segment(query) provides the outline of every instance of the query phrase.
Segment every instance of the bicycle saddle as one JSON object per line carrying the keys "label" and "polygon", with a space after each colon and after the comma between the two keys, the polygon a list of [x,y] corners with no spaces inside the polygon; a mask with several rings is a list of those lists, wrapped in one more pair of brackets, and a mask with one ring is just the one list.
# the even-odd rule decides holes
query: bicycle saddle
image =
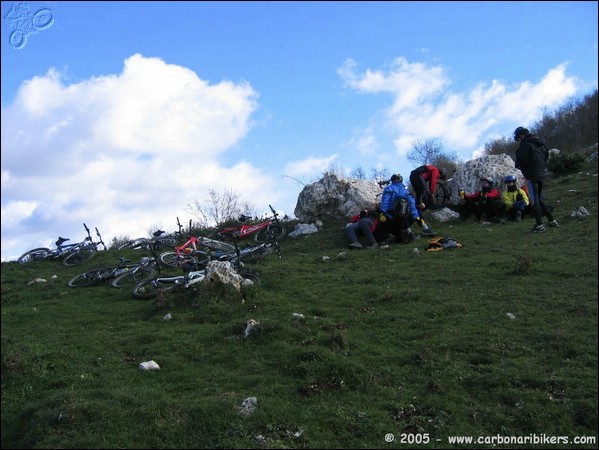
{"label": "bicycle saddle", "polygon": [[65,242],[70,240],[69,238],[65,238],[59,237],[57,241],[56,242],[56,246],[60,246]]}

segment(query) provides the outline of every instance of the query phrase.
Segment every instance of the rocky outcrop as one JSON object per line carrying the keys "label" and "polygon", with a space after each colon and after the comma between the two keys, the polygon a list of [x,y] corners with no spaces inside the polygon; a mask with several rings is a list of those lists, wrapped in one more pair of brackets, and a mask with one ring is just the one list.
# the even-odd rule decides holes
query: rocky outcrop
{"label": "rocky outcrop", "polygon": [[502,190],[506,188],[502,181],[506,175],[513,175],[517,177],[519,187],[524,183],[524,178],[520,170],[515,168],[515,163],[513,159],[506,154],[500,154],[498,155],[490,155],[471,160],[459,166],[451,179],[447,180],[447,185],[451,192],[451,203],[455,205],[459,203],[459,191],[463,190],[467,193],[479,191],[481,187],[480,182],[481,177],[489,177],[494,180],[495,186]]}
{"label": "rocky outcrop", "polygon": [[[359,179],[344,178],[332,172],[327,172],[320,180],[308,185],[300,192],[294,212],[295,216],[302,222],[313,222],[319,219],[333,217],[337,218],[348,217],[357,213],[363,208],[374,209],[380,200],[381,189],[376,181]],[[486,155],[459,165],[452,178],[447,181],[447,186],[451,194],[448,206],[460,204],[459,191],[464,190],[467,194],[480,190],[480,177],[489,177],[494,180],[495,186],[502,190],[506,189],[503,180],[507,174],[517,176],[519,186],[523,185],[525,180],[520,170],[515,168],[515,161],[508,154]],[[551,152],[560,152],[552,148]]]}
{"label": "rocky outcrop", "polygon": [[381,189],[374,180],[343,178],[332,172],[327,172],[320,180],[305,186],[299,195],[294,214],[300,221],[309,222],[328,217],[347,217],[357,213],[364,208],[374,208],[376,202],[380,200]]}

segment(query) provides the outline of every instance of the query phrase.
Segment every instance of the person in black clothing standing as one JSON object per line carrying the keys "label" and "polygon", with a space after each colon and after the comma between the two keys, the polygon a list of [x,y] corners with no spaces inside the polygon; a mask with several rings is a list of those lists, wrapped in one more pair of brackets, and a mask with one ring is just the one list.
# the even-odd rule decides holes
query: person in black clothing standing
{"label": "person in black clothing standing", "polygon": [[531,202],[534,202],[534,213],[536,224],[530,232],[541,233],[546,231],[542,221],[543,216],[547,217],[549,227],[559,227],[558,223],[554,218],[551,211],[543,199],[543,187],[547,172],[546,165],[549,155],[548,150],[543,139],[530,133],[529,130],[523,127],[518,127],[514,132],[514,140],[520,143],[516,153],[516,168],[520,169],[526,179],[528,179],[532,188],[532,192],[530,192]]}

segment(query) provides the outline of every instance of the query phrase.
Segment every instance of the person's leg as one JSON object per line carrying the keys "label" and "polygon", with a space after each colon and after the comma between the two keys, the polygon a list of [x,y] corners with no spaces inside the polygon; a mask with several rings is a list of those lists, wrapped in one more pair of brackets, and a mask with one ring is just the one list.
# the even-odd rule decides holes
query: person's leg
{"label": "person's leg", "polygon": [[513,216],[512,211],[507,211],[507,206],[504,201],[499,200],[497,203],[497,216],[498,216],[501,223],[503,224],[507,223],[511,215],[512,216]]}
{"label": "person's leg", "polygon": [[416,205],[418,205],[425,202],[425,199],[423,197],[427,190],[426,186],[426,182],[420,174],[410,173],[410,182],[415,193],[415,197]]}
{"label": "person's leg", "polygon": [[[543,181],[538,181],[538,195],[541,212],[541,215],[546,217],[550,223],[557,224],[552,214],[552,212],[544,200],[543,195]],[[555,224],[551,226],[556,226]]]}
{"label": "person's leg", "polygon": [[473,207],[475,218],[477,223],[481,222],[483,213],[483,206],[481,202],[475,201]]}
{"label": "person's leg", "polygon": [[541,195],[540,189],[539,182],[531,180],[532,190],[532,198],[534,201],[533,210],[536,223],[537,227],[538,226],[542,225],[542,211],[540,199],[540,193]]}
{"label": "person's leg", "polygon": [[417,239],[417,238],[412,231],[410,227],[414,224],[414,217],[409,216],[403,220],[401,225],[402,231],[401,239],[402,243],[406,244],[412,242]]}
{"label": "person's leg", "polygon": [[371,230],[374,226],[374,222],[371,218],[365,217],[367,218],[362,218],[358,221],[358,225],[359,229],[363,234],[366,238],[369,245],[371,246],[376,243],[376,241]]}
{"label": "person's leg", "polygon": [[358,238],[357,233],[359,230],[359,223],[355,222],[357,223],[349,223],[346,227],[346,233],[348,238],[350,242],[350,247],[361,247],[361,245],[358,241]]}

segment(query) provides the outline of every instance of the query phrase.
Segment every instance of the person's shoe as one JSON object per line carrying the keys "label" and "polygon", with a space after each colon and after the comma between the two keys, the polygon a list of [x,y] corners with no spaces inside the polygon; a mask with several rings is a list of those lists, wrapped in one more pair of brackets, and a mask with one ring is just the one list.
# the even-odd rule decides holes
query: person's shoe
{"label": "person's shoe", "polygon": [[434,236],[438,235],[429,227],[425,227],[427,228],[423,228],[421,235],[422,234],[426,236]]}
{"label": "person's shoe", "polygon": [[368,249],[375,249],[379,247],[377,242],[375,242],[367,246]]}
{"label": "person's shoe", "polygon": [[501,216],[503,217],[499,217],[499,219],[500,223],[504,225],[508,223],[508,218],[505,216]]}
{"label": "person's shoe", "polygon": [[410,228],[402,230],[401,235],[401,241],[404,243],[408,243],[412,241],[414,236],[414,235]]}
{"label": "person's shoe", "polygon": [[515,214],[515,221],[517,222],[521,222],[522,218],[522,213],[521,211],[517,211]]}
{"label": "person's shoe", "polygon": [[394,235],[390,234],[383,242],[382,244],[385,245],[389,245],[395,242],[396,241],[396,237]]}
{"label": "person's shoe", "polygon": [[545,226],[541,224],[542,225],[535,225],[530,231],[534,233],[542,233],[546,231]]}
{"label": "person's shoe", "polygon": [[555,228],[559,227],[559,225],[557,221],[555,220],[553,220],[548,223],[549,228],[550,227],[554,227]]}
{"label": "person's shoe", "polygon": [[359,249],[363,248],[362,244],[358,242],[353,242],[349,244],[349,248],[355,248]]}

